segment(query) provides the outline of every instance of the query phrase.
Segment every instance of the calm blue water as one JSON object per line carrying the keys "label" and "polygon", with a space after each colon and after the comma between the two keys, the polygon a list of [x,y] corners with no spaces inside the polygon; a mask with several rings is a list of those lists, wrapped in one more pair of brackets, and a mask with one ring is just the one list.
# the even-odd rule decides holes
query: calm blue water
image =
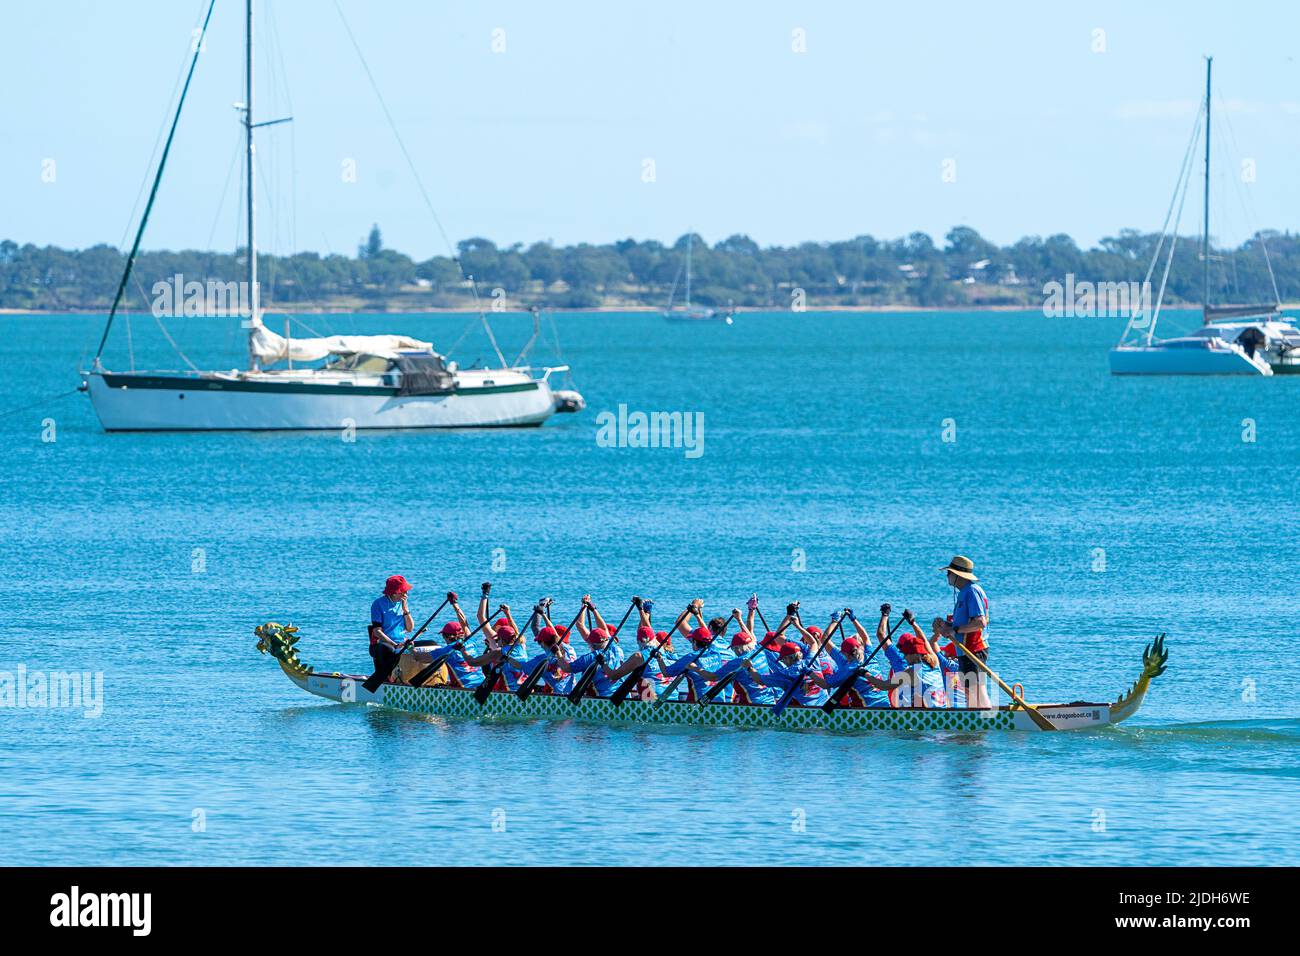
{"label": "calm blue water", "polygon": [[[732,328],[671,325],[654,315],[562,315],[556,321],[590,410],[531,431],[361,434],[353,445],[327,434],[103,435],[80,394],[0,419],[1,668],[102,671],[105,712],[0,709],[0,863],[199,864],[268,863],[1021,863],[1178,865],[1300,863],[1300,715],[1289,627],[1296,615],[1300,379],[1114,380],[1105,359],[1119,328],[1109,320],[1047,320],[1036,314],[743,315]],[[860,736],[718,730],[657,732],[557,724],[479,726],[331,704],[303,694],[253,648],[252,626],[270,618],[301,625],[303,658],[321,669],[368,670],[363,630],[368,604],[389,572],[412,579],[417,620],[449,586],[471,596],[482,579],[519,609],[548,592],[567,610],[584,590],[612,610],[636,591],[672,608],[697,595],[724,613],[756,589],[771,610],[796,597],[818,618],[846,603],[869,612],[885,599],[930,617],[951,600],[937,569],[956,551],[974,556],[993,602],[996,667],[1038,699],[1112,698],[1138,675],[1142,644],[1167,630],[1172,662],[1134,721],[1103,733],[1058,735]],[[75,367],[100,332],[98,316],[0,317],[0,412],[76,386]],[[594,414],[617,407],[705,413],[705,455],[691,461],[678,450],[598,448]],[[401,329],[449,346],[465,316],[308,318],[321,332]],[[195,321],[174,330],[198,364],[236,365],[240,341],[229,327]],[[135,319],[133,341],[140,366],[179,367],[147,320]],[[497,335],[522,344],[528,320],[504,317]],[[464,364],[491,353],[472,335],[455,353]],[[115,332],[111,366],[127,365],[122,330]],[[962,824],[962,846],[940,835],[943,824]],[[379,816],[393,821],[392,838],[375,841]],[[41,441],[44,418],[54,418],[58,440]],[[505,549],[506,571],[489,570],[496,548]],[[1243,419],[1254,420],[1257,440],[1243,442]]]}

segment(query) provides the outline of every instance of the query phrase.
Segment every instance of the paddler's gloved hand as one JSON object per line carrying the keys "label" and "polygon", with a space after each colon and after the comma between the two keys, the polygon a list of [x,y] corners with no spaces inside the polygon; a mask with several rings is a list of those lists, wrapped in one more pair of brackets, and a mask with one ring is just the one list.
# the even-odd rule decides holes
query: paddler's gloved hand
{"label": "paddler's gloved hand", "polygon": [[449,591],[446,596],[448,602],[452,605],[456,605],[458,601],[458,595],[453,591]]}
{"label": "paddler's gloved hand", "polygon": [[830,620],[834,623],[839,621],[841,616],[839,612],[832,612],[830,616]]}
{"label": "paddler's gloved hand", "polygon": [[491,582],[484,582],[481,586],[481,592],[483,596],[487,596],[491,590]]}
{"label": "paddler's gloved hand", "polygon": [[799,606],[799,602],[795,601],[787,605],[786,612],[788,616],[793,617],[797,615]]}
{"label": "paddler's gloved hand", "polygon": [[753,593],[747,602],[747,608],[751,611],[756,610],[758,605],[757,595]]}
{"label": "paddler's gloved hand", "polygon": [[887,617],[891,614],[892,608],[889,603],[883,603],[880,608],[880,612],[882,617]]}
{"label": "paddler's gloved hand", "polygon": [[643,607],[643,600],[638,596],[632,596],[632,604],[635,608],[640,609]]}
{"label": "paddler's gloved hand", "polygon": [[843,615],[851,621],[856,622],[856,618],[854,613],[852,609],[846,607],[843,611]]}
{"label": "paddler's gloved hand", "polygon": [[653,606],[653,601],[648,599],[643,601],[642,607],[647,614],[651,613]]}
{"label": "paddler's gloved hand", "polygon": [[915,619],[913,614],[910,610],[905,608],[902,613],[903,620],[909,624],[914,623]]}

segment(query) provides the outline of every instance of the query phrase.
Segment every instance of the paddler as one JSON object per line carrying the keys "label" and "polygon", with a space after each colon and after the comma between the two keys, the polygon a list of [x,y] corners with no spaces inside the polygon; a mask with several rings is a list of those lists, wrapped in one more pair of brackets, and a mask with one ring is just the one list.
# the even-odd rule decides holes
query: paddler
{"label": "paddler", "polygon": [[[470,689],[480,686],[484,679],[482,667],[491,663],[496,659],[496,652],[490,649],[484,649],[481,631],[471,638],[467,618],[452,594],[448,600],[458,620],[445,624],[442,633],[445,643],[458,647],[458,652],[448,655],[447,662],[455,682],[460,686]],[[484,597],[490,590],[490,584],[484,583],[483,588]]]}
{"label": "paddler", "polygon": [[[596,697],[608,697],[617,686],[610,674],[616,674],[625,662],[622,650],[616,639],[616,628],[607,625],[589,595],[583,595],[583,610],[578,619],[578,627],[588,645],[588,651],[571,660],[555,659],[557,667],[578,677],[590,666],[599,662],[592,688]],[[588,630],[584,624],[583,619],[589,612],[597,624]]]}
{"label": "paddler", "polygon": [[940,667],[937,651],[931,647],[909,610],[903,612],[904,620],[911,623],[913,633],[900,635],[896,644],[888,637],[890,605],[882,605],[880,622],[877,629],[877,642],[883,645],[883,651],[893,670],[888,679],[883,680],[872,675],[863,675],[871,687],[889,694],[894,706],[900,708],[945,708],[949,706],[944,675]]}
{"label": "paddler", "polygon": [[[703,599],[696,599],[690,603],[690,615],[698,622],[694,628],[689,628],[688,618],[682,618],[677,627],[690,641],[691,651],[683,654],[664,668],[664,674],[672,679],[686,670],[688,687],[685,700],[696,701],[707,689],[709,684],[719,678],[718,670],[724,662],[715,642],[725,637],[730,621],[734,618],[739,620],[739,612],[733,608],[732,616],[727,618],[715,617],[705,624],[702,615]],[[719,703],[732,701],[732,687],[727,686],[714,700]]]}
{"label": "paddler", "polygon": [[664,672],[664,667],[676,660],[670,634],[666,631],[655,631],[651,617],[653,601],[634,597],[632,602],[638,611],[639,621],[636,632],[637,650],[622,665],[618,679],[634,670],[645,660],[647,665],[639,684],[629,695],[631,700],[653,701],[659,693],[671,680]]}
{"label": "paddler", "polygon": [[760,705],[775,705],[779,699],[776,689],[759,682],[746,665],[752,663],[755,672],[769,675],[775,654],[782,642],[778,632],[767,632],[764,641],[764,653],[756,653],[758,647],[756,637],[749,628],[742,627],[732,639],[730,645],[735,657],[723,663],[716,672],[719,678],[724,678],[728,673],[737,672],[731,683],[737,690],[733,702]]}
{"label": "paddler", "polygon": [[[814,682],[830,691],[837,689],[865,661],[866,631],[858,621],[852,609],[846,607],[842,612],[842,619],[848,619],[854,626],[858,636],[846,636],[837,649],[828,643],[827,652],[836,666],[831,673],[811,672],[809,676]],[[863,671],[855,680],[846,697],[842,698],[846,707],[889,708],[891,704],[887,693],[874,687],[867,678],[869,672]]]}
{"label": "paddler", "polygon": [[[793,614],[792,622],[804,646],[803,657],[813,662],[813,669],[821,673],[824,677],[833,672],[835,668],[827,653],[834,645],[829,641],[824,641],[825,633],[822,628],[816,625],[803,626],[798,601],[787,607],[787,614]],[[840,615],[835,612],[828,627],[832,627]]]}
{"label": "paddler", "polygon": [[556,664],[556,657],[571,661],[576,656],[568,645],[567,633],[561,636],[562,628],[557,628],[548,620],[546,603],[539,603],[534,609],[545,624],[535,632],[535,639],[540,652],[522,663],[511,657],[506,659],[506,672],[512,676],[512,689],[518,689],[518,685],[540,665],[545,665],[542,674],[542,683],[537,685],[535,692],[560,695],[567,694],[572,690],[573,676]]}
{"label": "paddler", "polygon": [[[987,663],[988,657],[987,631],[989,620],[989,601],[974,572],[974,563],[970,558],[956,554],[947,566],[939,569],[946,572],[948,584],[956,591],[951,622],[936,618],[936,628],[941,636],[953,639],[962,644],[981,661]],[[986,708],[991,707],[984,672],[957,647],[957,661],[971,707]]]}
{"label": "paddler", "polygon": [[[528,655],[528,649],[524,643],[524,637],[510,612],[510,604],[497,605],[497,612],[500,616],[495,624],[486,624],[484,632],[491,630],[491,635],[487,639],[487,647],[497,650],[514,663],[523,663]],[[493,687],[494,691],[517,691],[519,687],[519,671],[514,667],[506,667],[500,676],[505,687]],[[483,600],[478,607],[481,623],[485,621],[484,613],[487,602]]]}
{"label": "paddler", "polygon": [[826,702],[828,695],[826,691],[811,679],[814,670],[810,668],[808,673],[804,674],[804,656],[802,646],[793,641],[783,641],[774,652],[775,660],[770,662],[769,673],[761,673],[752,660],[746,659],[743,666],[755,681],[776,691],[777,702],[793,686],[798,686],[790,704],[801,706],[818,706]]}
{"label": "paddler", "polygon": [[412,587],[402,575],[392,575],[386,579],[383,594],[372,602],[369,630],[369,652],[375,667],[375,673],[387,676],[397,664],[403,651],[407,649],[409,640],[414,630],[414,622],[408,606],[408,595]]}

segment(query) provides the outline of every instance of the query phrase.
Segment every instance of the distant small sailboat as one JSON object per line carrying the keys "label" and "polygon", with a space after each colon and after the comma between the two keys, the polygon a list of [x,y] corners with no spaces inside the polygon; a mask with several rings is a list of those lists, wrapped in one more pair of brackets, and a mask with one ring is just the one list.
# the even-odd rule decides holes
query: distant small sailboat
{"label": "distant small sailboat", "polygon": [[670,291],[669,302],[662,314],[669,321],[690,322],[723,320],[728,326],[734,323],[734,308],[729,307],[724,313],[710,307],[693,305],[691,299],[692,277],[692,259],[693,233],[688,233],[684,268],[685,276],[684,305],[674,309],[673,302],[677,286],[676,278]]}
{"label": "distant small sailboat", "polygon": [[236,311],[246,314],[248,368],[244,370],[141,371],[113,372],[104,367],[102,356],[140,245],[212,13],[210,2],[144,212],[91,368],[82,372],[83,386],[105,431],[120,431],[405,429],[537,426],[558,412],[578,412],[586,405],[577,391],[551,389],[551,374],[568,371],[568,365],[542,368],[539,375],[522,362],[538,337],[539,315],[533,310],[533,336],[512,364],[501,353],[483,310],[478,312],[501,365],[493,368],[462,368],[427,342],[404,334],[318,336],[310,338],[283,337],[265,326],[259,300],[254,130],[289,120],[256,121],[254,115],[253,2],[245,0],[245,102],[236,105],[242,114],[246,150],[247,306]]}
{"label": "distant small sailboat", "polygon": [[[1202,113],[1197,120],[1162,234],[1154,252],[1144,285],[1149,282],[1163,254],[1166,258],[1159,292],[1150,315],[1140,311],[1132,313],[1118,344],[1110,353],[1110,368],[1113,375],[1272,375],[1276,372],[1300,372],[1300,331],[1281,312],[1280,304],[1210,306],[1209,241],[1211,82],[1212,58],[1207,58],[1205,99]],[[1154,334],[1177,239],[1177,226],[1190,177],[1191,158],[1202,118],[1204,122],[1204,206],[1201,256],[1203,267],[1203,326],[1190,334],[1166,339],[1155,339]],[[1176,205],[1178,214],[1169,227]],[[1168,250],[1163,247],[1168,236]]]}

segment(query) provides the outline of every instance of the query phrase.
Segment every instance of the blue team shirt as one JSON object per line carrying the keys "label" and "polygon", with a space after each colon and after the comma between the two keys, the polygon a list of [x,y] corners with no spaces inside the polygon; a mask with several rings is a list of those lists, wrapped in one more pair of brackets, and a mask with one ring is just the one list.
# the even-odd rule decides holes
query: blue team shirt
{"label": "blue team shirt", "polygon": [[[703,651],[684,654],[664,668],[663,673],[670,677],[675,677],[683,671],[687,670],[687,679],[693,691],[694,699],[698,701],[708,689],[709,681],[697,672],[687,669],[688,663],[694,663],[705,670],[717,673],[723,665],[723,657],[711,643]],[[729,702],[733,697],[732,689],[729,685],[713,701],[718,702]]]}
{"label": "blue team shirt", "polygon": [[615,670],[624,662],[625,658],[620,645],[611,639],[601,651],[592,650],[573,659],[569,664],[575,680],[580,679],[581,674],[603,654],[604,666],[597,668],[593,686],[598,697],[608,697],[617,686],[604,674],[604,667]]}
{"label": "blue team shirt", "polygon": [[[803,677],[805,662],[800,661],[788,667],[777,661],[772,664],[769,675],[765,679],[768,683],[779,687],[778,701],[793,686],[798,684],[798,688],[792,700],[803,706],[817,706],[826,702],[829,697],[827,691]],[[817,669],[815,663],[810,670]]]}
{"label": "blue team shirt", "polygon": [[[460,653],[454,653],[448,658],[447,663],[461,685],[467,688],[475,688],[482,684],[484,677],[482,671],[479,667],[468,664]],[[481,636],[476,636],[463,642],[464,653],[472,657],[480,657],[483,653],[483,649]]]}
{"label": "blue team shirt", "polygon": [[[887,694],[871,686],[864,676],[860,675],[854,682],[852,689],[861,696],[866,707],[871,708],[889,708],[891,705]],[[846,660],[838,665],[835,671],[826,678],[831,687],[836,688],[860,665],[856,662],[850,662]]]}
{"label": "blue team shirt", "polygon": [[399,643],[405,640],[406,632],[401,602],[392,600],[385,596],[381,596],[372,603],[371,610],[371,621],[380,625],[385,634],[391,639]]}
{"label": "blue team shirt", "polygon": [[[952,624],[954,628],[958,628],[966,624],[975,617],[988,617],[988,599],[982,588],[976,582],[968,582],[958,591],[952,614]],[[963,656],[959,647],[956,652],[958,657]],[[982,638],[987,642],[987,628]]]}
{"label": "blue team shirt", "polygon": [[[722,676],[737,670],[733,683],[743,689],[750,703],[758,705],[774,705],[779,699],[776,689],[759,683],[744,665],[750,654],[743,654],[723,663],[717,672]],[[765,652],[757,655],[752,660],[755,670],[764,675],[770,673],[769,655]]]}
{"label": "blue team shirt", "polygon": [[529,671],[525,670],[521,675],[519,668],[523,666],[527,658],[527,650],[524,643],[513,643],[505,646],[504,652],[505,656],[502,668],[502,674],[507,690],[515,691],[526,677]]}
{"label": "blue team shirt", "polygon": [[[897,677],[909,672],[912,676],[910,683],[906,683],[898,689],[898,699],[900,707],[922,706],[926,708],[945,708],[949,706],[945,684],[944,673],[941,667],[930,667],[923,662],[910,665],[892,643],[885,647],[885,653]],[[918,692],[916,685],[918,679],[921,684]]]}

